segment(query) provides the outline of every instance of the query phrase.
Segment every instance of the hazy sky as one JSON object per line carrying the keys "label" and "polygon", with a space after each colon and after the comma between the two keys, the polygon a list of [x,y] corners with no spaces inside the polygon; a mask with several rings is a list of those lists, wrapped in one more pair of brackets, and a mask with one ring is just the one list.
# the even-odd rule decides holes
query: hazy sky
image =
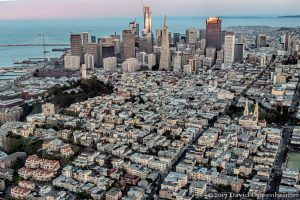
{"label": "hazy sky", "polygon": [[[0,0],[0,19],[50,19],[94,17],[118,17],[122,16],[135,17],[142,15],[142,5],[140,0]],[[300,0],[144,0],[144,4],[151,6],[153,11],[153,16],[160,16],[166,14],[172,16],[266,16],[291,15],[300,14]]]}

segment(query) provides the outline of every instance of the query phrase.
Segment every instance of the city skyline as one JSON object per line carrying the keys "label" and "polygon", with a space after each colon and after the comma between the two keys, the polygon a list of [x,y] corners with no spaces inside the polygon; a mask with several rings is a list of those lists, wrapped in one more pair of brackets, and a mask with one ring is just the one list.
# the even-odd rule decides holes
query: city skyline
{"label": "city skyline", "polygon": [[[126,0],[121,2],[117,0],[103,0],[99,1],[93,0],[89,0],[85,1],[81,0],[64,0],[63,2],[58,0],[44,0],[42,5],[38,0],[0,0],[0,20],[9,20],[30,19],[34,20],[39,19],[67,19],[86,18],[109,17],[134,17],[141,16],[142,12],[142,4],[140,0]],[[229,0],[229,1],[222,0],[218,1],[200,0],[188,0],[184,2],[188,11],[182,8],[182,1],[176,0],[165,0],[158,2],[148,0],[144,0],[143,4],[152,8],[153,12],[153,16],[162,16],[165,14],[169,16],[275,16],[274,13],[278,16],[285,15],[295,15],[299,14],[298,8],[300,5],[299,1],[295,0],[288,0],[284,1],[278,0],[273,1],[269,0],[262,2],[258,0],[250,1]],[[83,12],[83,10],[87,10],[90,12]],[[114,12],[115,10],[119,12]]]}

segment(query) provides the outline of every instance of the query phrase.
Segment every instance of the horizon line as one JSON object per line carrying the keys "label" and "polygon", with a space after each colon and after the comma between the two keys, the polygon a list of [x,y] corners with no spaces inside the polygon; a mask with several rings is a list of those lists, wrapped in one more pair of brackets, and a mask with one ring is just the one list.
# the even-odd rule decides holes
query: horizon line
{"label": "horizon line", "polygon": [[[30,18],[25,19],[19,18],[21,19],[0,19],[0,21],[37,21],[54,20],[52,21],[61,20],[77,20],[96,19],[110,19],[129,18],[127,19],[134,18],[144,18],[141,16],[137,16],[139,17],[133,16],[119,16],[115,17],[111,16],[95,16],[93,17],[69,17],[55,18],[57,17],[51,18],[42,18],[38,19]],[[290,15],[245,15],[247,16],[239,15],[222,15],[220,16],[214,15],[221,18],[300,18],[300,14],[292,14]],[[211,16],[207,16],[187,15],[171,15],[167,17],[170,18],[176,18],[180,17],[187,18],[194,18],[205,19]],[[161,15],[153,15],[152,18],[162,18],[165,16]]]}

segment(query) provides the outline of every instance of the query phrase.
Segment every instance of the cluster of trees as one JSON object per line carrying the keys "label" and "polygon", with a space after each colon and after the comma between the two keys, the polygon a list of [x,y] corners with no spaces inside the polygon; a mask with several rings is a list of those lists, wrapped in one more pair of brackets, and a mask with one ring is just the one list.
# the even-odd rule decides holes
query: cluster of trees
{"label": "cluster of trees", "polygon": [[27,138],[24,138],[18,135],[17,136],[13,135],[9,135],[8,137],[9,145],[9,151],[10,153],[17,152],[25,152],[29,155],[35,154],[42,146],[42,140],[31,140]]}
{"label": "cluster of trees", "polygon": [[293,121],[294,119],[294,113],[290,112],[288,108],[289,107],[277,107],[277,109],[267,109],[263,112],[260,112],[260,116],[259,117],[260,119],[264,119],[266,120],[268,124],[275,123],[279,125],[285,125],[285,124]]}
{"label": "cluster of trees", "polygon": [[[91,98],[105,94],[111,94],[113,91],[113,86],[109,84],[105,84],[101,81],[97,80],[97,78],[90,78],[92,79],[82,80],[75,83],[72,86],[68,88],[56,88],[56,89],[53,93],[51,101],[53,103],[60,108],[64,108],[68,107],[72,104],[78,102],[84,101],[88,99],[89,98]],[[80,89],[80,92],[76,93],[75,91],[73,91],[67,94],[63,91],[71,89],[73,89],[76,88]]]}

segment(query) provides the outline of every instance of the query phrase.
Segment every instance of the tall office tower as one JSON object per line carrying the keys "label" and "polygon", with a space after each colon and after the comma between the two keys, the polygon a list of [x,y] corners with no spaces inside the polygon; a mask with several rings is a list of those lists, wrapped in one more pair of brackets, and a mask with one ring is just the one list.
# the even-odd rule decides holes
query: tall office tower
{"label": "tall office tower", "polygon": [[233,34],[229,34],[225,36],[224,51],[224,63],[226,64],[230,64],[234,62],[234,56],[235,40],[235,35],[232,33]]}
{"label": "tall office tower", "polygon": [[192,49],[195,49],[197,40],[197,30],[195,29],[187,29],[186,32],[186,42],[188,46]]}
{"label": "tall office tower", "polygon": [[96,43],[96,36],[91,36],[91,43]]}
{"label": "tall office tower", "polygon": [[285,51],[289,51],[290,49],[290,45],[291,47],[290,41],[291,39],[290,34],[286,33],[284,37],[284,49]]}
{"label": "tall office tower", "polygon": [[178,41],[179,43],[180,40],[180,33],[173,33],[173,44],[176,45]]}
{"label": "tall office tower", "polygon": [[99,43],[98,48],[99,58],[100,64],[103,64],[103,59],[110,57],[114,57],[115,55],[115,44],[112,42],[114,41],[112,37],[109,37],[107,36],[102,38],[97,42]]}
{"label": "tall office tower", "polygon": [[140,53],[136,53],[136,57],[138,60],[139,64],[144,65],[148,62],[146,61],[147,55],[147,53],[145,52],[138,52]]}
{"label": "tall office tower", "polygon": [[193,59],[194,57],[194,53],[191,51],[183,51],[182,56],[182,66],[187,65],[189,63],[189,59]]}
{"label": "tall office tower", "polygon": [[236,44],[235,45],[234,58],[234,62],[239,62],[243,61],[244,53],[244,44],[242,43],[238,43]]}
{"label": "tall office tower", "polygon": [[206,30],[202,29],[201,28],[199,32],[200,36],[200,40],[205,39],[206,39]]}
{"label": "tall office tower", "polygon": [[206,46],[209,47],[214,47],[218,49],[216,50],[220,50],[221,48],[221,26],[222,20],[218,17],[209,17],[206,21]]}
{"label": "tall office tower", "polygon": [[135,30],[135,35],[138,39],[139,35],[140,29],[140,24],[138,23],[136,23]]}
{"label": "tall office tower", "polygon": [[82,64],[81,70],[82,74],[82,78],[83,80],[87,79],[87,68],[85,64]]}
{"label": "tall office tower", "polygon": [[216,48],[214,47],[207,47],[206,50],[206,57],[212,58],[212,60],[215,60],[216,58]]}
{"label": "tall office tower", "polygon": [[[223,46],[225,42],[225,36],[227,35],[227,31],[223,30],[225,31],[221,31],[220,44],[220,48],[223,48]],[[230,31],[229,33],[231,33]]]}
{"label": "tall office tower", "polygon": [[161,51],[160,64],[159,69],[162,70],[170,70],[171,66],[170,65],[170,54],[169,39],[169,35],[167,23],[167,16],[165,16],[164,21],[164,25],[162,35],[162,46]]}
{"label": "tall office tower", "polygon": [[188,61],[188,65],[192,66],[191,67],[192,74],[193,73],[197,73],[197,69],[199,65],[199,61],[200,60],[196,59],[192,58],[194,59],[189,59]]}
{"label": "tall office tower", "polygon": [[216,64],[217,66],[221,66],[222,63],[224,63],[224,50],[219,50],[221,51],[217,51],[217,55]]}
{"label": "tall office tower", "polygon": [[260,59],[260,63],[261,67],[266,67],[266,56],[267,55],[263,54]]}
{"label": "tall office tower", "polygon": [[205,51],[206,47],[206,39],[201,39],[200,42],[200,49],[204,51]]}
{"label": "tall office tower", "polygon": [[74,56],[79,56],[80,58],[80,63],[83,59],[81,58],[83,58],[82,47],[81,34],[73,34],[73,32],[70,36],[71,50],[71,55]]}
{"label": "tall office tower", "polygon": [[112,42],[114,45],[115,54],[119,54],[120,52],[120,46],[121,36],[119,35],[115,32],[115,33],[116,34],[112,35],[111,36],[113,40]]}
{"label": "tall office tower", "polygon": [[174,56],[173,61],[173,72],[181,72],[182,70],[182,52],[178,51],[177,51]]}
{"label": "tall office tower", "polygon": [[157,46],[161,46],[162,44],[162,38],[163,30],[161,29],[157,29],[156,32],[156,44]]}
{"label": "tall office tower", "polygon": [[84,56],[84,63],[88,69],[91,69],[89,70],[94,71],[94,67],[95,63],[94,59],[94,55],[88,54],[86,53]]}
{"label": "tall office tower", "polygon": [[131,30],[123,30],[123,60],[125,60],[129,58],[135,58],[135,32]]}
{"label": "tall office tower", "polygon": [[83,45],[85,45],[89,43],[89,33],[88,32],[84,32],[82,33],[83,41]]}
{"label": "tall office tower", "polygon": [[149,54],[153,53],[153,34],[151,32],[147,32],[147,31],[145,28],[142,32],[141,38],[140,36],[138,39],[138,48],[139,46],[138,51],[141,52],[147,52],[145,53]]}
{"label": "tall office tower", "polygon": [[93,55],[94,59],[94,63],[97,65],[100,65],[99,56],[98,58],[99,54],[98,49],[98,44],[94,43],[89,43],[85,45],[85,54],[88,54]]}
{"label": "tall office tower", "polygon": [[150,70],[152,70],[152,66],[153,68],[156,64],[156,55],[154,54],[148,54],[147,57],[147,63]]}
{"label": "tall office tower", "polygon": [[144,8],[144,29],[146,29],[147,33],[150,33],[152,29],[152,22],[151,15],[152,13],[150,7],[146,6]]}
{"label": "tall office tower", "polygon": [[264,34],[260,34],[256,36],[256,48],[266,47],[267,43],[267,36]]}

